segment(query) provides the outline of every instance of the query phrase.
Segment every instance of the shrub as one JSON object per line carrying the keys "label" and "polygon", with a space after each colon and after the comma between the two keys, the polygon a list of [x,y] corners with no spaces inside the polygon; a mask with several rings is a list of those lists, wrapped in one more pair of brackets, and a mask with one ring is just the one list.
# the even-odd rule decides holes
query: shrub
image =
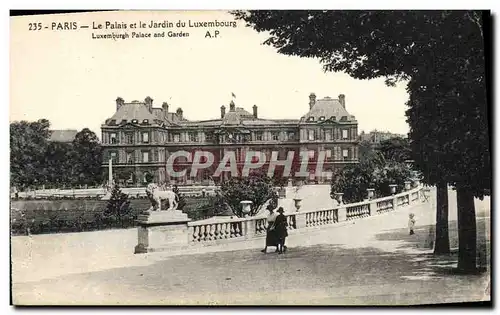
{"label": "shrub", "polygon": [[117,221],[122,228],[125,220],[130,218],[131,213],[130,202],[128,199],[128,195],[122,192],[118,185],[114,185],[110,199],[107,204],[106,210],[104,212],[105,217],[104,220],[110,222]]}

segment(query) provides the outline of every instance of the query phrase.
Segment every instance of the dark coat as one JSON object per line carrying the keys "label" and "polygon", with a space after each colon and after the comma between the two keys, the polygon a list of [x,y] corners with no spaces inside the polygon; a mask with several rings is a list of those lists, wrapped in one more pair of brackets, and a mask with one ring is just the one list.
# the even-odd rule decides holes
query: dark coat
{"label": "dark coat", "polygon": [[276,237],[279,239],[283,239],[287,237],[288,236],[287,229],[287,220],[286,216],[283,215],[285,214],[279,214],[276,218],[275,225],[275,229]]}

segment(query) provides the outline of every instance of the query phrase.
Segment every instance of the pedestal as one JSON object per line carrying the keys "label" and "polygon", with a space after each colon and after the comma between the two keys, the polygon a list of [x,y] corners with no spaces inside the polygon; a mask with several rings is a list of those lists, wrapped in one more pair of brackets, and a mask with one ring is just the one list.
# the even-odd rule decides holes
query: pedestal
{"label": "pedestal", "polygon": [[173,250],[177,250],[188,246],[188,228],[187,224],[190,220],[184,212],[177,210],[172,210],[168,211],[155,211],[148,213],[138,215],[138,243],[135,248],[135,253],[144,253]]}

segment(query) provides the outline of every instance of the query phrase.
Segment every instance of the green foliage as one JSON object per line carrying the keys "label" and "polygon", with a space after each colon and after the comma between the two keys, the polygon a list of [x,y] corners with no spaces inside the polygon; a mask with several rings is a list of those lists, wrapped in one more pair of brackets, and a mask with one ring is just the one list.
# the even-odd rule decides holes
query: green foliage
{"label": "green foliage", "polygon": [[228,204],[235,215],[239,217],[243,217],[242,208],[240,202],[247,200],[252,201],[251,210],[250,215],[255,215],[263,204],[268,200],[272,198],[276,195],[273,188],[273,180],[262,173],[254,173],[247,177],[234,177],[226,181],[221,184],[221,194],[224,201]]}
{"label": "green foliage", "polygon": [[476,196],[480,196],[490,188],[491,174],[487,104],[483,22],[490,17],[477,11],[334,11],[234,11],[234,15],[259,32],[268,32],[268,38],[265,43],[275,48],[280,54],[319,58],[326,71],[342,71],[357,79],[385,78],[388,86],[400,81],[407,81],[410,97],[408,119],[411,128],[410,137],[415,164],[424,174],[428,183],[435,184],[444,179],[449,183],[462,185],[473,191]]}
{"label": "green foliage", "polygon": [[42,119],[35,122],[14,122],[10,124],[11,168],[11,185],[20,187],[21,189],[32,186],[39,186],[43,185],[57,187],[80,185],[93,185],[101,183],[101,155],[100,145],[95,134],[88,129],[84,129],[76,135],[73,143],[50,142],[50,124],[48,120]]}
{"label": "green foliage", "polygon": [[107,204],[104,214],[108,220],[116,220],[122,224],[127,217],[131,215],[130,201],[128,199],[128,195],[123,193],[118,185],[115,185],[112,190],[110,199]]}
{"label": "green foliage", "polygon": [[74,152],[71,159],[75,166],[76,180],[75,183],[92,185],[100,183],[101,179],[101,163],[102,159],[101,154],[101,146],[95,133],[86,128],[77,133],[73,142],[73,150]]}
{"label": "green foliage", "polygon": [[42,185],[46,180],[47,172],[45,169],[45,156],[49,142],[50,133],[49,129],[50,125],[49,121],[45,119],[41,119],[35,122],[19,121],[21,122],[14,122],[10,124],[10,149],[11,153],[10,157],[11,169],[11,185],[23,188],[35,185]]}
{"label": "green foliage", "polygon": [[359,202],[367,198],[367,188],[374,188],[376,196],[385,196],[390,195],[390,184],[394,184],[398,185],[397,191],[400,192],[404,186],[404,181],[411,179],[411,169],[404,163],[393,161],[386,162],[381,153],[377,149],[369,152],[358,164],[351,165],[347,165],[343,168],[334,172],[332,179],[331,194],[339,192],[344,193],[343,200],[347,203]]}
{"label": "green foliage", "polygon": [[402,163],[406,161],[411,159],[411,151],[410,144],[408,139],[402,138],[396,137],[398,138],[393,138],[385,140],[380,142],[378,149],[382,154],[386,160],[400,162]]}

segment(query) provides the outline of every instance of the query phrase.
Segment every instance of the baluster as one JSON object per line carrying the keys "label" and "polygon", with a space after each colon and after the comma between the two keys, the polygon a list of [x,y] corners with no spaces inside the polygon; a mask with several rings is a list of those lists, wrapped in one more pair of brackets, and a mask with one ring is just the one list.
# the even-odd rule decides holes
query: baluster
{"label": "baluster", "polygon": [[240,226],[241,222],[237,222],[236,224],[235,222],[235,237],[241,236],[241,231],[242,233]]}
{"label": "baluster", "polygon": [[208,237],[207,227],[208,226],[204,225],[202,227],[201,225],[202,231],[202,237],[203,241],[207,241]]}
{"label": "baluster", "polygon": [[215,224],[210,224],[208,227],[208,239],[211,240],[209,241],[214,240],[215,228]]}
{"label": "baluster", "polygon": [[331,224],[332,222],[332,216],[333,210],[328,210],[327,215],[327,224]]}
{"label": "baluster", "polygon": [[220,238],[221,231],[220,230],[220,223],[216,223],[218,224],[215,224],[215,228],[214,239],[217,240]]}
{"label": "baluster", "polygon": [[233,238],[235,234],[234,224],[232,223],[230,223],[230,238]]}
{"label": "baluster", "polygon": [[225,239],[229,238],[230,236],[229,225],[228,227],[229,223],[228,224],[227,222],[223,224],[223,235]]}
{"label": "baluster", "polygon": [[318,214],[317,212],[313,212],[312,215],[313,226],[317,226],[318,218]]}
{"label": "baluster", "polygon": [[193,242],[199,241],[199,226],[194,226],[193,229]]}
{"label": "baluster", "polygon": [[323,225],[324,223],[324,211],[322,211],[318,213],[319,217],[319,225]]}

